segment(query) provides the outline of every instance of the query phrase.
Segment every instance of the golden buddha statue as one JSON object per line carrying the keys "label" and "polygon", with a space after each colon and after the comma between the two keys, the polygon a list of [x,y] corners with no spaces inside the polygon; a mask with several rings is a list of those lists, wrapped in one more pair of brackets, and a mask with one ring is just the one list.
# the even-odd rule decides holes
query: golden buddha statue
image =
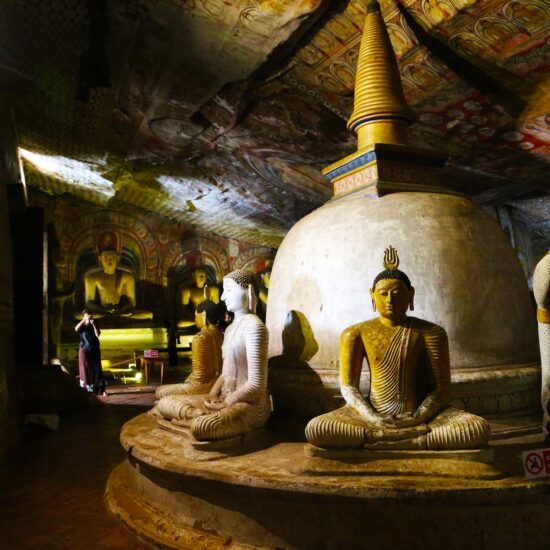
{"label": "golden buddha statue", "polygon": [[193,275],[194,286],[183,286],[181,293],[181,303],[187,312],[192,305],[192,312],[191,311],[186,319],[185,315],[178,323],[178,328],[191,326],[195,323],[192,318],[192,314],[203,301],[208,300],[218,304],[220,300],[218,287],[213,285],[208,285],[208,272],[206,266],[198,266],[193,270],[192,277]]}
{"label": "golden buddha statue", "polygon": [[271,267],[266,267],[260,274],[260,287],[258,296],[259,300],[259,316],[265,321],[267,309],[269,288],[270,283],[271,271]]}
{"label": "golden buddha statue", "polygon": [[106,317],[113,319],[117,317],[131,317],[138,320],[150,319],[154,316],[151,311],[136,308],[136,284],[134,274],[129,270],[118,266],[120,258],[120,239],[117,232],[110,230],[104,230],[99,233],[96,240],[96,251],[100,267],[87,271],[84,276],[85,307],[94,314],[95,318]]}
{"label": "golden buddha statue", "polygon": [[223,358],[222,373],[208,394],[198,395],[172,395],[160,398],[155,413],[177,426],[185,429],[196,441],[212,441],[229,439],[249,433],[265,424],[271,414],[271,403],[267,388],[267,367],[268,335],[266,327],[254,313],[256,306],[255,278],[253,273],[237,269],[223,278],[223,289],[222,300],[226,303],[227,309],[235,314],[234,320],[226,330],[223,346]]}
{"label": "golden buddha statue", "polygon": [[183,395],[204,394],[208,393],[221,373],[222,359],[222,345],[224,337],[223,333],[215,326],[219,320],[219,306],[210,300],[206,300],[199,304],[196,311],[195,324],[201,330],[193,337],[191,348],[192,372],[183,383],[158,386],[156,393],[157,400],[169,395]]}
{"label": "golden buddha statue", "polygon": [[[475,447],[486,444],[490,436],[490,427],[485,419],[449,406],[450,394],[450,367],[447,335],[443,328],[432,323],[406,315],[408,308],[413,309],[414,290],[406,274],[398,270],[399,260],[395,250],[390,246],[384,253],[384,270],[375,278],[371,292],[373,307],[381,313],[379,318],[352,325],[342,332],[340,344],[340,382],[342,394],[347,404],[342,408],[312,419],[306,427],[306,438],[315,446],[330,448],[404,449],[459,449]],[[359,382],[364,358],[370,370],[370,393],[364,398],[359,389]]]}

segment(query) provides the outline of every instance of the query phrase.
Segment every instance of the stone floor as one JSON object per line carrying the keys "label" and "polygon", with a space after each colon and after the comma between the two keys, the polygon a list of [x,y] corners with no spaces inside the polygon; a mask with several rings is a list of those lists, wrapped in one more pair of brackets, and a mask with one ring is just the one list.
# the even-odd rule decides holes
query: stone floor
{"label": "stone floor", "polygon": [[119,442],[119,433],[123,423],[150,407],[154,400],[154,387],[137,388],[110,388],[108,397],[94,398],[86,410],[62,416],[57,432],[37,428],[26,432],[21,445],[0,471],[0,549],[5,550],[87,550],[110,550],[121,549],[144,550],[152,548],[138,539],[125,527],[110,516],[104,504],[104,489],[111,470],[125,459],[125,453]]}

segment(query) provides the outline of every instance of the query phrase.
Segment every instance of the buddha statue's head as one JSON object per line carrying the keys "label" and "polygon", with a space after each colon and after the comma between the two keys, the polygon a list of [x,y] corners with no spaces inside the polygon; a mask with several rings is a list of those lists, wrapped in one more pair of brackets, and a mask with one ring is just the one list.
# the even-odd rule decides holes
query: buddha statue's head
{"label": "buddha statue's head", "polygon": [[242,313],[255,312],[256,308],[257,298],[256,279],[253,273],[245,270],[235,270],[224,277],[223,282],[223,293],[221,298],[225,303],[228,311],[235,313]]}
{"label": "buddha statue's head", "polygon": [[115,273],[118,266],[119,259],[119,255],[116,251],[112,250],[107,250],[100,253],[99,260],[102,268],[105,273],[110,275]]}
{"label": "buddha statue's head", "polygon": [[207,283],[208,276],[206,268],[202,267],[196,267],[193,271],[193,279],[195,283],[196,287],[200,289],[204,287]]}
{"label": "buddha statue's head", "polygon": [[117,232],[113,230],[108,229],[99,232],[96,238],[96,249],[98,260],[105,274],[111,275],[115,273],[117,269],[120,257],[120,238]]}
{"label": "buddha statue's head", "polygon": [[209,324],[216,325],[220,319],[220,309],[219,305],[210,300],[205,300],[198,305],[195,314],[195,323],[199,330],[203,328]]}
{"label": "buddha statue's head", "polygon": [[406,317],[406,313],[408,309],[414,310],[414,289],[407,275],[398,269],[399,263],[399,259],[396,250],[390,246],[384,251],[384,271],[380,272],[375,278],[370,292],[374,310],[379,312],[380,316],[394,322],[402,321]]}
{"label": "buddha statue's head", "polygon": [[265,268],[261,273],[260,275],[261,281],[263,285],[266,289],[269,289],[270,284],[271,268]]}

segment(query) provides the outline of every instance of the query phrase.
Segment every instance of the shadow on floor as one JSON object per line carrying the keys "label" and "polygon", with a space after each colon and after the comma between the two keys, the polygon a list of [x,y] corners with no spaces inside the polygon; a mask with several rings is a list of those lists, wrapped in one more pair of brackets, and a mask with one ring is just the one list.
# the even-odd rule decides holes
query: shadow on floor
{"label": "shadow on floor", "polygon": [[4,550],[116,550],[143,550],[152,548],[141,541],[108,514],[103,499],[107,479],[113,468],[125,459],[125,453],[119,442],[120,428],[126,421],[150,408],[154,402],[154,386],[138,388],[109,388],[110,395],[101,398],[91,397],[91,406],[82,411],[61,416],[58,432],[35,429],[25,433],[22,443],[12,454],[0,470],[0,547]]}

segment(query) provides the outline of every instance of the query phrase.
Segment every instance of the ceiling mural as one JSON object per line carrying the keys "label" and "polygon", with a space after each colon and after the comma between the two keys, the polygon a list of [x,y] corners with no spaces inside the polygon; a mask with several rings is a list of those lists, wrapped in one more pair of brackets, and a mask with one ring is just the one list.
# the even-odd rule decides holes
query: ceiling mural
{"label": "ceiling mural", "polygon": [[[367,0],[278,0],[55,0],[3,0],[0,4],[0,70],[17,71],[22,83],[11,97],[29,185],[52,195],[70,194],[103,206],[122,208],[125,203],[227,237],[274,248],[296,221],[331,198],[331,188],[320,169],[356,150],[356,140],[344,127],[353,107],[354,76]],[[381,0],[382,10],[398,62],[406,99],[417,117],[409,132],[411,144],[445,151],[449,156],[447,167],[450,184],[485,204],[507,204],[523,221],[544,235],[547,230],[540,218],[550,190],[547,174],[550,155],[550,8],[545,0]]]}

